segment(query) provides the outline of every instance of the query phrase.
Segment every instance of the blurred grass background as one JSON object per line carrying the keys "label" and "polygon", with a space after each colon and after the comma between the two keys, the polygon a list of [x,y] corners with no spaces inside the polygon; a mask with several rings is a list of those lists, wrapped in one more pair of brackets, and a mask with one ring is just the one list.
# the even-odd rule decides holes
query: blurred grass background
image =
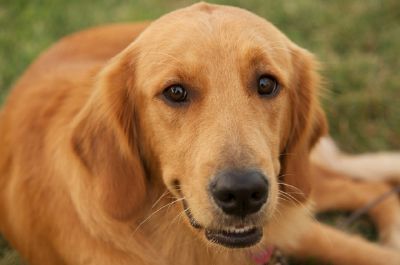
{"label": "blurred grass background", "polygon": [[[327,95],[324,99],[324,105],[330,121],[331,133],[343,149],[353,152],[400,149],[400,8],[400,1],[396,0],[295,0],[217,0],[211,2],[233,5],[248,9],[270,20],[294,41],[317,55],[323,66],[322,73],[326,80]],[[0,103],[4,100],[11,86],[38,54],[62,36],[84,28],[108,23],[147,20],[154,19],[167,12],[196,2],[189,0],[132,0],[128,1],[108,0],[87,1],[81,0],[58,1],[52,0],[0,0]],[[0,238],[0,265],[12,264],[16,258],[14,253],[6,250],[6,245]]]}

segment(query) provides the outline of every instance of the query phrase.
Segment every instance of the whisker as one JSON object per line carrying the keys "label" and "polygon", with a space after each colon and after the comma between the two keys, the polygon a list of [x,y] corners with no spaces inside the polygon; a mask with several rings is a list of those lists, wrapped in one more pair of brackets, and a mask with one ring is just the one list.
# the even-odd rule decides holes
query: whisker
{"label": "whisker", "polygon": [[318,221],[315,217],[314,213],[303,203],[299,201],[295,198],[289,194],[285,192],[282,192],[281,190],[281,195],[293,200],[300,206],[304,208],[307,213],[313,220],[318,222]]}
{"label": "whisker", "polygon": [[[304,192],[302,191],[297,187],[293,186],[293,185],[282,182],[278,182],[278,185],[282,185],[288,187],[289,187],[295,190],[297,192],[290,192],[292,194],[296,194],[304,196]],[[286,191],[285,191],[286,193],[290,193]]]}
{"label": "whisker", "polygon": [[167,230],[169,230],[169,229],[174,223],[180,219],[182,219],[185,215],[185,213],[187,209],[182,209],[184,210],[179,211],[175,217],[169,222]]}
{"label": "whisker", "polygon": [[167,190],[165,191],[164,192],[153,204],[151,208],[152,210],[163,198],[164,197],[170,192]]}
{"label": "whisker", "polygon": [[287,196],[285,197],[294,201],[294,202],[300,204],[298,205],[303,205],[303,203],[301,202],[296,198],[287,192],[281,191],[280,190],[280,194],[283,196]]}
{"label": "whisker", "polygon": [[161,207],[157,210],[152,213],[144,220],[138,225],[134,232],[135,233],[137,232],[142,225],[148,221],[156,214],[167,207],[169,208],[171,206],[177,202],[184,200],[184,198],[178,198],[180,199],[176,199],[176,200]]}

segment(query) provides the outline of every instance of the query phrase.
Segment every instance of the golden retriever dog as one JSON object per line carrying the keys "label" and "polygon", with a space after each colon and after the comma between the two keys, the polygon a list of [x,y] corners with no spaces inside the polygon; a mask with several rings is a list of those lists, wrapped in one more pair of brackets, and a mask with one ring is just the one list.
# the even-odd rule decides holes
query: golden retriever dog
{"label": "golden retriever dog", "polygon": [[[320,137],[328,133],[325,118],[319,103],[319,77],[315,60],[310,53],[296,45],[270,23],[251,13],[238,8],[201,3],[168,14],[151,23],[115,25],[96,28],[77,33],[62,39],[39,57],[15,85],[0,115],[0,231],[30,265],[77,265],[82,264],[105,265],[182,265],[209,264],[252,265],[269,263],[268,253],[274,249],[299,258],[312,257],[331,264],[400,265],[400,253],[389,243],[385,246],[371,243],[317,222],[310,213],[314,199],[316,211],[340,207],[351,209],[358,207],[374,194],[391,189],[388,183],[375,184],[353,181],[344,174],[310,161],[310,152]],[[371,213],[380,228],[387,232],[396,224],[399,203],[395,198],[379,206],[380,211]],[[361,195],[354,200],[358,188]]]}

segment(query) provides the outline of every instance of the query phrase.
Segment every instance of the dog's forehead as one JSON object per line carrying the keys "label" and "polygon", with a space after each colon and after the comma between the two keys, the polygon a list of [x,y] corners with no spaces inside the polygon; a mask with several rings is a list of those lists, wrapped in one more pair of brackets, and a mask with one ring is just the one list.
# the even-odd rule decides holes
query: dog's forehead
{"label": "dog's forehead", "polygon": [[222,44],[225,51],[231,48],[237,48],[238,43],[253,43],[253,46],[262,45],[286,48],[290,42],[288,38],[277,29],[274,25],[262,18],[246,10],[227,6],[213,5],[201,3],[166,14],[152,23],[141,35],[136,42],[143,43],[144,49],[149,52],[160,51],[160,49],[172,49],[177,48],[181,53],[185,50],[181,48],[196,50],[196,48],[205,53],[204,47],[212,48],[216,44]]}
{"label": "dog's forehead", "polygon": [[267,69],[268,73],[278,77],[284,83],[288,82],[292,64],[290,50],[292,42],[270,23],[258,16],[243,9],[223,6],[203,4],[197,4],[190,7],[175,11],[164,16],[157,20],[144,31],[135,43],[138,48],[138,57],[136,57],[137,73],[137,82],[148,88],[159,89],[159,84],[167,85],[174,80],[178,83],[182,80],[181,76],[185,76],[185,80],[203,79],[203,85],[206,80],[219,81],[230,78],[239,78],[239,72],[255,72],[255,64],[262,68],[261,72]]}

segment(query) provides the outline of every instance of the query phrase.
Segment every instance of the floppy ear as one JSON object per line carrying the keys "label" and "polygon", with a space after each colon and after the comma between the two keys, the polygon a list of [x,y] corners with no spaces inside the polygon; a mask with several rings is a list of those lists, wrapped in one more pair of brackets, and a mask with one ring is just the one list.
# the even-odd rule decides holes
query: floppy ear
{"label": "floppy ear", "polygon": [[309,164],[310,164],[309,155],[310,151],[321,136],[327,133],[328,127],[325,115],[319,103],[319,92],[320,78],[317,72],[316,63],[312,55],[308,52],[298,47],[294,47],[292,55],[293,71],[294,80],[293,81],[290,98],[292,107],[290,131],[282,159],[282,174],[284,182],[289,185],[281,187],[295,199],[293,200],[302,201],[306,200],[311,190],[309,175],[310,171]]}
{"label": "floppy ear", "polygon": [[133,55],[125,51],[113,58],[100,73],[97,81],[83,109],[79,114],[75,123],[72,138],[72,143],[74,151],[89,175],[90,188],[95,199],[108,214],[117,219],[126,219],[133,215],[143,201],[146,195],[146,187],[143,167],[140,160],[136,138],[135,117],[134,111],[135,107],[132,93],[134,84],[133,79],[134,71],[132,63]]}

